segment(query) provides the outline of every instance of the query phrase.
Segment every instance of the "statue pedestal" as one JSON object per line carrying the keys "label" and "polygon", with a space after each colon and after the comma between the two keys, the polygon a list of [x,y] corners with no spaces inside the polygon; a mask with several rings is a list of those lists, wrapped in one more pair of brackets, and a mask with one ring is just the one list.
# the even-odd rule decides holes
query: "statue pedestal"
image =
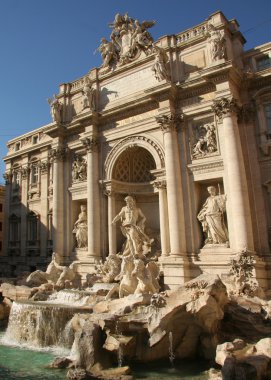
{"label": "statue pedestal", "polygon": [[230,264],[231,260],[234,255],[231,248],[230,248],[225,244],[216,244],[214,245],[208,244],[203,248],[201,249],[197,260],[194,261],[194,264],[199,267],[199,268],[202,273],[215,274],[221,275],[223,273],[227,273],[230,268]]}
{"label": "statue pedestal", "polygon": [[166,288],[173,289],[177,288],[186,282],[190,280],[189,273],[189,264],[188,260],[180,256],[160,256],[159,259],[160,269],[164,275],[164,283]]}
{"label": "statue pedestal", "polygon": [[71,259],[77,263],[76,268],[77,273],[79,273],[82,277],[84,280],[88,273],[95,273],[95,267],[97,263],[98,263],[100,259],[99,257],[91,256],[89,254],[87,248],[85,249],[76,248],[72,253]]}

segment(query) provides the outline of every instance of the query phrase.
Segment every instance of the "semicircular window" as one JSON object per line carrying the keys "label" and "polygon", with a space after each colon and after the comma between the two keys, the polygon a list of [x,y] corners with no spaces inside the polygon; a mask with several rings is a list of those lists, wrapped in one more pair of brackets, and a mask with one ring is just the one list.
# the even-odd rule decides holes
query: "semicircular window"
{"label": "semicircular window", "polygon": [[156,168],[155,162],[152,156],[146,149],[138,147],[129,147],[123,152],[117,160],[114,167],[113,174],[113,179],[123,182],[148,182],[154,179],[150,171]]}

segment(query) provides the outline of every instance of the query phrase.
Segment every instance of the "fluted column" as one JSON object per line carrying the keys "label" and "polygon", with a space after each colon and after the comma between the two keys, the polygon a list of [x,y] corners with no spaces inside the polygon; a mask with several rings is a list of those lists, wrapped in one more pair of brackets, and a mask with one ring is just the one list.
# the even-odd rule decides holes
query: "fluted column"
{"label": "fluted column", "polygon": [[4,209],[4,213],[5,219],[3,224],[4,230],[3,248],[4,256],[8,256],[8,252],[9,238],[10,240],[9,233],[10,225],[9,221],[10,215],[10,203],[11,199],[12,183],[12,174],[10,170],[9,172],[5,172],[3,175],[5,182],[5,190]]}
{"label": "fluted column", "polygon": [[112,224],[112,221],[116,214],[115,201],[115,195],[114,191],[110,188],[105,189],[105,194],[107,195],[108,199],[108,236],[109,250],[109,254],[116,253],[117,253],[116,234],[116,228],[115,224]]}
{"label": "fluted column", "polygon": [[58,262],[61,264],[65,262],[64,255],[65,257],[64,248],[64,197],[64,163],[66,152],[66,148],[62,147],[57,147],[50,152],[50,156],[53,162],[53,219],[53,250],[57,257]]}
{"label": "fluted column", "polygon": [[154,186],[158,189],[159,197],[159,212],[160,226],[161,248],[161,252],[162,256],[168,256],[169,252],[169,244],[168,237],[169,233],[168,228],[168,218],[167,201],[166,186],[166,182],[164,181],[155,181]]}
{"label": "fluted column", "polygon": [[156,118],[164,135],[165,161],[168,202],[169,231],[170,239],[170,256],[184,256],[186,249],[185,229],[183,205],[183,199],[181,178],[180,159],[178,146],[177,125],[181,120],[181,116],[173,115],[163,115]]}
{"label": "fluted column", "polygon": [[81,140],[87,151],[87,203],[88,225],[88,255],[93,258],[101,258],[100,239],[100,193],[99,182],[98,141],[96,136],[82,138]]}
{"label": "fluted column", "polygon": [[250,216],[248,211],[245,206],[246,205],[245,198],[247,197],[243,159],[243,156],[240,147],[240,139],[238,130],[237,117],[238,106],[234,98],[222,98],[221,99],[215,100],[213,108],[214,111],[219,118],[223,120],[224,156],[225,154],[224,160],[225,170],[227,171],[226,180],[227,201],[230,207],[230,213],[228,213],[230,247],[234,250],[241,250],[245,248],[250,248],[248,234],[249,230]]}
{"label": "fluted column", "polygon": [[28,240],[27,233],[27,219],[28,209],[27,207],[29,183],[30,168],[29,168],[28,164],[27,164],[22,167],[21,168],[20,172],[21,176],[21,210],[20,214],[21,218],[21,254],[22,256],[26,256],[27,241]]}
{"label": "fluted column", "polygon": [[43,258],[47,256],[47,247],[48,231],[46,230],[48,213],[48,188],[49,182],[48,178],[49,172],[49,164],[47,160],[44,160],[39,163],[40,175],[40,191],[41,195],[40,200],[41,204],[40,219],[40,254]]}

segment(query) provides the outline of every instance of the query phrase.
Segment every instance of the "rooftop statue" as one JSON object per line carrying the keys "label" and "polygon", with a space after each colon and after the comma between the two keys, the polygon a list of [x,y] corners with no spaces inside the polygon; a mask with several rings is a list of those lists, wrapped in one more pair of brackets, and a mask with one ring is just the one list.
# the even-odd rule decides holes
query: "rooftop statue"
{"label": "rooftop statue", "polygon": [[62,105],[58,99],[54,93],[54,95],[53,99],[49,98],[47,100],[50,106],[51,110],[51,114],[53,122],[55,122],[59,125],[62,121]]}
{"label": "rooftop statue", "polygon": [[148,29],[155,25],[155,21],[143,21],[142,23],[129,17],[127,13],[124,15],[116,14],[114,21],[108,25],[112,28],[112,32],[110,36],[110,41],[108,41],[104,38],[101,39],[101,45],[97,48],[101,53],[103,61],[101,68],[107,71],[111,70],[117,67],[137,59],[142,51],[147,55],[152,53],[153,38],[148,31]]}

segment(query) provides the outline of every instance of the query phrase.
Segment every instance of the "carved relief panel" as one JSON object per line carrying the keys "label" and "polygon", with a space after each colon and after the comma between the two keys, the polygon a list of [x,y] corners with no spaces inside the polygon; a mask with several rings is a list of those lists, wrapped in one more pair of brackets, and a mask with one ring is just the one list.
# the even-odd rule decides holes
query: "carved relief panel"
{"label": "carved relief panel", "polygon": [[72,166],[72,181],[73,183],[77,182],[86,181],[87,177],[87,159],[86,155],[83,155],[75,154],[73,159]]}
{"label": "carved relief panel", "polygon": [[217,128],[215,124],[212,119],[207,119],[199,121],[193,121],[190,126],[190,149],[191,159],[194,160],[200,159],[211,156],[219,154],[219,148],[218,139]]}

